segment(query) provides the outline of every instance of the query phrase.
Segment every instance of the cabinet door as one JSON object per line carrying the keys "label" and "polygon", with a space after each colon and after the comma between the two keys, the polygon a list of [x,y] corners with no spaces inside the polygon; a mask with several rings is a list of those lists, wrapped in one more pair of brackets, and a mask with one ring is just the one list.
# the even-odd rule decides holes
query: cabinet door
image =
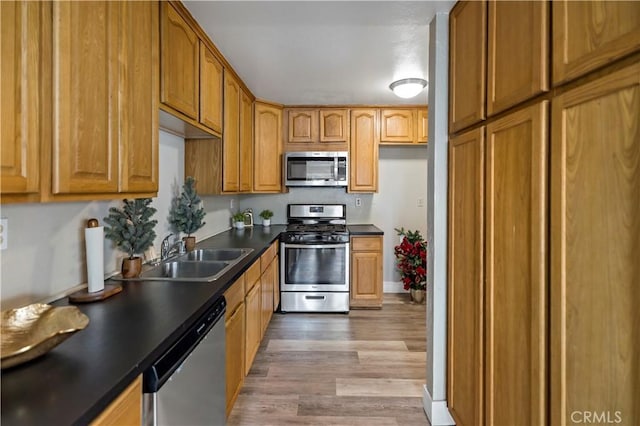
{"label": "cabinet door", "polygon": [[288,110],[288,142],[293,143],[310,143],[318,141],[318,110]]}
{"label": "cabinet door", "polygon": [[122,33],[124,65],[121,81],[122,86],[121,91],[123,97],[120,109],[120,162],[120,192],[130,193],[139,192],[158,192],[158,170],[159,164],[158,153],[159,143],[158,139],[159,75],[158,61],[159,49],[159,19],[158,2],[122,2]]}
{"label": "cabinet door", "polygon": [[198,121],[199,101],[199,39],[194,31],[170,3],[161,1],[161,101],[178,111],[193,119]]}
{"label": "cabinet door", "polygon": [[576,78],[590,71],[605,65],[634,51],[640,50],[640,7],[636,1],[575,1],[559,0],[552,2],[553,11],[553,80],[556,85],[562,82]]}
{"label": "cabinet door", "polygon": [[89,193],[118,193],[119,149],[119,53],[121,28],[118,2],[53,2],[53,65],[52,194]]}
{"label": "cabinet door", "polygon": [[319,138],[320,142],[346,142],[348,133],[348,110],[344,109],[328,109],[319,111],[320,129],[320,136]]}
{"label": "cabinet door", "polygon": [[226,341],[226,414],[228,418],[231,411],[243,384],[245,373],[245,365],[244,361],[245,349],[245,307],[244,302],[238,306],[233,314],[225,323]]}
{"label": "cabinet door", "polygon": [[277,254],[274,260],[274,285],[273,296],[274,294],[273,301],[273,311],[276,312],[280,304],[280,264],[279,257]]}
{"label": "cabinet door", "polygon": [[273,260],[263,273],[261,278],[262,296],[262,304],[261,337],[264,337],[264,335],[268,326],[273,313],[273,309],[275,272],[275,262]]}
{"label": "cabinet door", "polygon": [[486,372],[485,388],[486,402],[485,423],[489,425],[515,424],[522,425],[547,424],[547,350],[547,221],[547,101],[512,113],[501,119],[487,125],[486,232],[485,346]]}
{"label": "cabinet door", "polygon": [[200,103],[200,122],[211,129],[220,134],[222,133],[223,89],[223,66],[206,45],[200,40]]}
{"label": "cabinet door", "polygon": [[378,111],[375,109],[355,109],[351,111],[351,123],[350,152],[349,165],[350,171],[349,192],[377,192],[378,188],[378,153],[379,149],[378,144]]}
{"label": "cabinet door", "polygon": [[281,139],[282,117],[282,110],[278,107],[262,103],[256,102],[254,110],[254,120],[255,124],[254,129],[254,183],[253,188],[254,192],[280,192],[282,187],[282,150]]}
{"label": "cabinet door", "polygon": [[251,192],[253,180],[253,103],[250,97],[242,90],[240,102],[240,138],[239,142],[240,156],[240,175],[239,190],[242,192]]}
{"label": "cabinet door", "polygon": [[428,109],[418,109],[417,116],[418,116],[417,123],[418,127],[417,129],[418,133],[417,140],[418,143],[427,143],[428,137]]}
{"label": "cabinet door", "polygon": [[450,98],[449,111],[449,130],[455,132],[486,119],[485,108],[486,91],[485,87],[486,73],[486,28],[487,24],[486,9],[486,1],[459,1],[450,12],[449,22],[450,26],[450,44],[449,94]]}
{"label": "cabinet door", "polygon": [[489,116],[507,109],[548,89],[548,64],[549,2],[516,1],[512,2],[490,1],[488,5],[488,58],[487,111]]}
{"label": "cabinet door", "polygon": [[142,377],[138,376],[103,412],[90,423],[91,426],[134,426],[142,424]]}
{"label": "cabinet door", "polygon": [[380,143],[413,143],[415,135],[415,117],[414,110],[410,109],[382,109],[380,113],[381,127]]}
{"label": "cabinet door", "polygon": [[[350,306],[355,308],[360,307],[381,307],[382,303],[382,237],[352,237],[351,270],[351,279]],[[367,249],[363,251],[358,250],[358,244],[363,244]]]}
{"label": "cabinet door", "polygon": [[239,186],[240,174],[239,163],[240,155],[239,151],[240,123],[240,87],[236,79],[229,73],[225,73],[224,80],[224,122],[223,145],[223,192],[239,192]]}
{"label": "cabinet door", "polygon": [[464,133],[451,139],[449,145],[449,192],[448,303],[448,348],[447,401],[451,413],[457,425],[479,425],[483,423],[483,332],[484,278],[483,274],[484,250],[484,158],[485,154],[484,127]]}
{"label": "cabinet door", "polygon": [[0,155],[1,167],[0,190],[3,204],[8,194],[30,194],[35,197],[39,191],[39,184],[40,115],[39,108],[41,47],[40,4],[36,2],[0,2],[0,28],[2,36],[0,40],[1,67],[0,96]]}
{"label": "cabinet door", "polygon": [[640,419],[640,375],[637,368],[640,355],[640,292],[637,287],[640,280],[640,133],[637,120],[640,115],[640,64],[636,64],[564,93],[553,100],[552,119],[552,158],[551,239],[551,423],[561,425],[575,423],[574,411],[606,413],[612,423],[631,424]]}
{"label": "cabinet door", "polygon": [[245,347],[245,376],[250,370],[261,341],[262,330],[261,325],[261,285],[259,279],[246,296],[245,301],[245,316],[246,320]]}

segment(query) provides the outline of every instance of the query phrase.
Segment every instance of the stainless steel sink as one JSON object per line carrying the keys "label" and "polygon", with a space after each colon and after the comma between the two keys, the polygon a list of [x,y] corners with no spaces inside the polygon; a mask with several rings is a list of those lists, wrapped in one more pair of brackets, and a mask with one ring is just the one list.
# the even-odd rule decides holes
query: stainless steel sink
{"label": "stainless steel sink", "polygon": [[170,261],[161,264],[147,271],[141,273],[140,278],[165,279],[164,278],[186,280],[213,280],[217,278],[230,266],[230,262],[209,262],[187,261]]}
{"label": "stainless steel sink", "polygon": [[231,261],[242,258],[252,251],[252,249],[238,248],[233,248],[229,249],[200,249],[192,251],[180,257],[180,260],[198,261],[202,261],[206,262],[211,261]]}
{"label": "stainless steel sink", "polygon": [[119,274],[111,278],[124,281],[135,280],[193,281],[200,282],[207,282],[216,280],[254,250],[250,248],[206,248],[192,251],[178,257],[171,258],[157,265],[150,267],[145,265],[142,272],[139,277],[128,279],[124,278]]}

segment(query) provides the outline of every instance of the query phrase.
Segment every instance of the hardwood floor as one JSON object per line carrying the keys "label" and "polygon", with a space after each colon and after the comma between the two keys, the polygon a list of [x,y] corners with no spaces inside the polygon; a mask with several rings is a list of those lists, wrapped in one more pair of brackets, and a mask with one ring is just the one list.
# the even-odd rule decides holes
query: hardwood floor
{"label": "hardwood floor", "polygon": [[426,373],[426,349],[425,306],[412,304],[407,294],[385,294],[382,310],[353,310],[348,314],[274,314],[253,365],[228,420],[227,425],[362,425],[372,426],[429,425],[422,406],[422,391]]}

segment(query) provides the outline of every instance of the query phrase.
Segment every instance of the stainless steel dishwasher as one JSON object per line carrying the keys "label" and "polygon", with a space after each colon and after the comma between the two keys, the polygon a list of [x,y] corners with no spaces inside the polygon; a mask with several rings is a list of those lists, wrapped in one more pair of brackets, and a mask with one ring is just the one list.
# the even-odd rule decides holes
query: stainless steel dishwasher
{"label": "stainless steel dishwasher", "polygon": [[143,374],[143,424],[151,426],[225,425],[226,390],[225,369],[225,323],[224,318],[226,307],[226,300],[222,296],[184,335]]}

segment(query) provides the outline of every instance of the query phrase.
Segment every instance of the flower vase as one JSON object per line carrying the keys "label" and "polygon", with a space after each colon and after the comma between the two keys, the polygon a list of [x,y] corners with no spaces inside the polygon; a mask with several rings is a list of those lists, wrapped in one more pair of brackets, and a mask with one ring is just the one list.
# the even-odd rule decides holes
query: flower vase
{"label": "flower vase", "polygon": [[411,289],[410,291],[411,299],[414,303],[419,304],[424,304],[425,300],[425,290]]}

